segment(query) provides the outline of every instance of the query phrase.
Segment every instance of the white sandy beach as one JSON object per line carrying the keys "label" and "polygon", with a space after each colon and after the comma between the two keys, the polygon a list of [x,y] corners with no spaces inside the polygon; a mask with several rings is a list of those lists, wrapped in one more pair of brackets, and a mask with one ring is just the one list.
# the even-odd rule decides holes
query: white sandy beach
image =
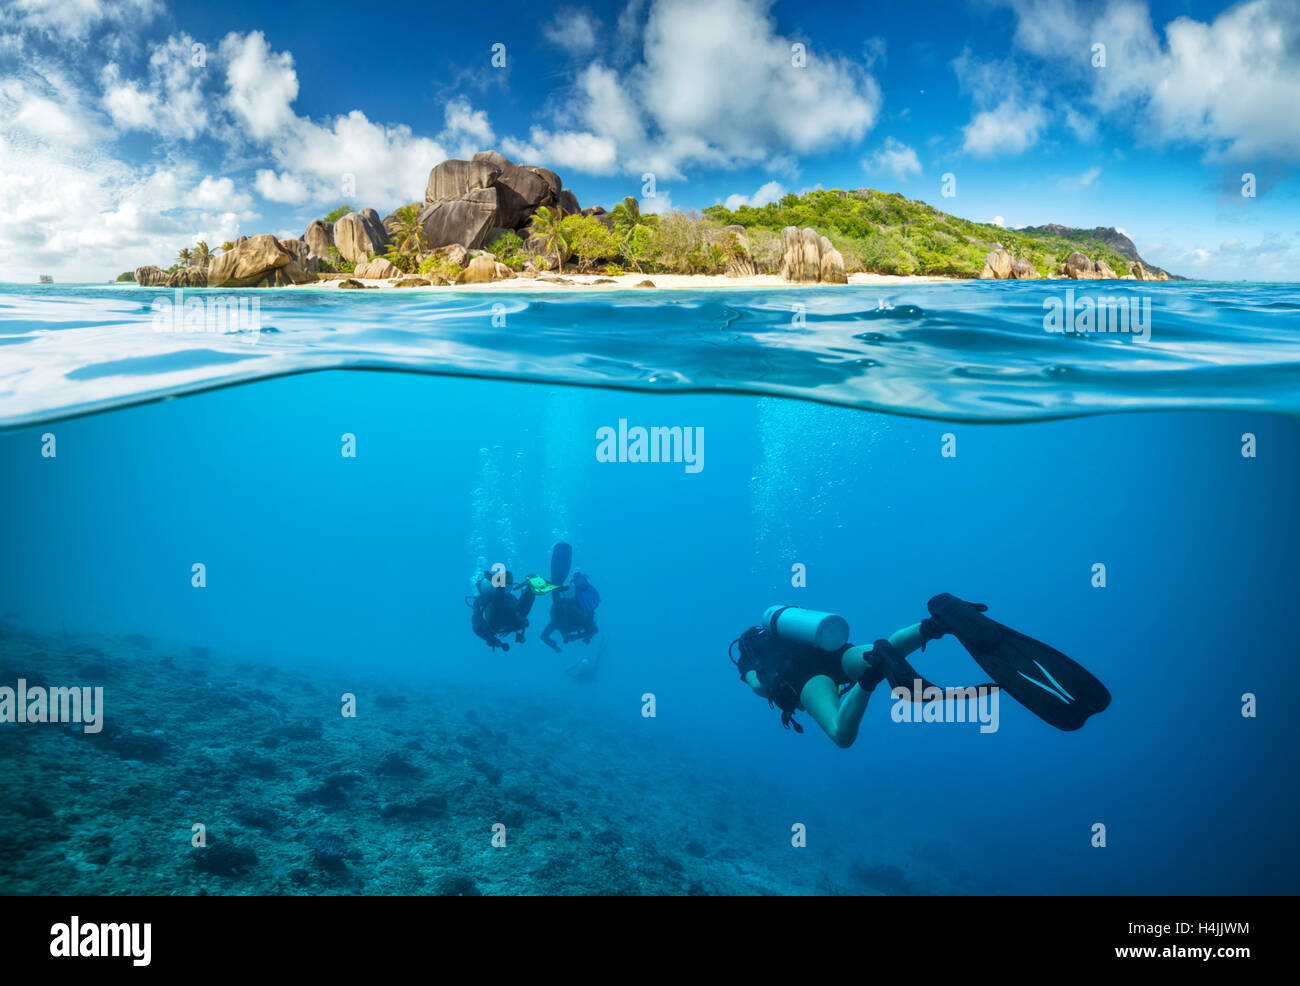
{"label": "white sandy beach", "polygon": [[[771,289],[803,289],[834,286],[815,282],[801,283],[789,282],[776,275],[761,275],[735,278],[722,275],[688,275],[627,273],[610,278],[599,274],[565,274],[562,279],[571,283],[558,283],[553,273],[544,279],[519,276],[492,282],[462,285],[403,288],[412,291],[565,291],[579,287],[614,290],[632,289],[645,280],[653,281],[656,289],[702,289],[719,288],[742,289],[758,288]],[[864,273],[853,273],[848,278],[850,285],[887,285],[949,282],[952,278]],[[291,286],[286,290],[339,290],[339,278]],[[360,279],[367,287],[394,288],[398,279]]]}

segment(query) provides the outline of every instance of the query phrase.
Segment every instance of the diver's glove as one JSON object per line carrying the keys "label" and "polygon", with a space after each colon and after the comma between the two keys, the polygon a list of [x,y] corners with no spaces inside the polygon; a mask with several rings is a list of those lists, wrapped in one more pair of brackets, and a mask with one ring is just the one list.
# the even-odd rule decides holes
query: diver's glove
{"label": "diver's glove", "polygon": [[[945,635],[949,630],[939,617],[931,616],[922,620],[919,625],[921,640],[921,649],[923,653],[927,643],[932,640],[938,639]],[[987,611],[987,605],[980,603],[967,603],[981,613]]]}

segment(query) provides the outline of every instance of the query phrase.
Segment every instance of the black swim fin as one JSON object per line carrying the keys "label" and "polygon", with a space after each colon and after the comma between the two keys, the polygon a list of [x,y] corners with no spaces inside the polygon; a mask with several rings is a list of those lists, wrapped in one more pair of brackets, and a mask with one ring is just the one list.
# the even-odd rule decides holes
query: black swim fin
{"label": "black swim fin", "polygon": [[554,545],[551,559],[550,580],[554,585],[563,585],[569,574],[572,556],[572,548],[568,543],[560,541]]}
{"label": "black swim fin", "polygon": [[1053,648],[992,620],[974,606],[946,592],[930,599],[928,605],[935,629],[954,635],[996,684],[1041,719],[1061,730],[1070,731],[1079,729],[1089,716],[1105,710],[1111,702],[1111,694],[1099,680],[1075,661]]}

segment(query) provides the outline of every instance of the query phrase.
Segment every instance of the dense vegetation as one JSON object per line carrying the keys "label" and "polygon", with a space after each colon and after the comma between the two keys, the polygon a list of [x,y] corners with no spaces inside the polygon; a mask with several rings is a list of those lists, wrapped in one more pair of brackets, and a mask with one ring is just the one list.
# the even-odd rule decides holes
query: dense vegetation
{"label": "dense vegetation", "polygon": [[1103,260],[1119,275],[1128,273],[1128,262],[1111,247],[1093,236],[1019,232],[994,225],[961,219],[900,195],[863,189],[855,191],[819,190],[797,196],[790,194],[768,205],[730,210],[721,205],[705,208],[704,213],[720,225],[743,225],[753,242],[755,229],[776,233],[785,226],[810,227],[827,236],[844,257],[846,269],[895,274],[921,274],[977,277],[983,269],[985,255],[999,243],[1015,257],[1027,257],[1042,275],[1056,272],[1069,252],[1079,251],[1094,261]]}

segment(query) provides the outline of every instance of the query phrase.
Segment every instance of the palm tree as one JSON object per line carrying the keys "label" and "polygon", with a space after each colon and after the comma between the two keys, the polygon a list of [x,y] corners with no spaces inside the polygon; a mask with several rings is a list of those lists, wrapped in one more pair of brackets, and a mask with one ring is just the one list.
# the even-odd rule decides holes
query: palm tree
{"label": "palm tree", "polygon": [[192,258],[196,266],[203,270],[207,270],[213,257],[212,253],[208,245],[205,241],[199,240],[192,254]]}
{"label": "palm tree", "polygon": [[561,228],[562,217],[558,210],[552,211],[549,207],[543,206],[537,209],[531,221],[530,235],[541,239],[544,253],[554,253],[557,261],[557,271],[562,270],[563,254],[569,249]]}
{"label": "palm tree", "polygon": [[417,209],[408,205],[397,210],[394,223],[390,234],[398,255],[411,261],[417,259],[428,242],[428,237],[418,218]]}
{"label": "palm tree", "polygon": [[220,248],[223,253],[228,253],[234,249],[235,245],[234,241],[223,241]]}
{"label": "palm tree", "polygon": [[640,227],[654,226],[658,218],[653,215],[642,216],[639,209],[639,202],[634,196],[627,196],[611,212],[613,233],[617,237],[622,254],[633,262],[640,272],[641,267],[632,247],[631,240],[634,231]]}
{"label": "palm tree", "polygon": [[189,267],[193,258],[192,250],[187,247],[181,249],[178,253],[177,260],[181,267]]}

